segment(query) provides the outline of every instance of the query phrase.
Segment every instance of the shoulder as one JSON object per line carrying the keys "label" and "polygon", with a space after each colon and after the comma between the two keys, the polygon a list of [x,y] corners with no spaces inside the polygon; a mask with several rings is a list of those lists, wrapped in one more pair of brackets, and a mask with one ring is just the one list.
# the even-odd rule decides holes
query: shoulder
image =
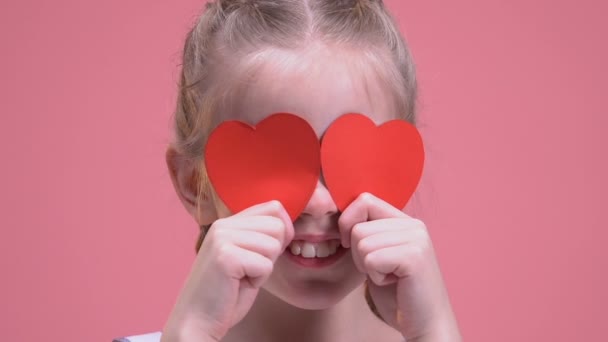
{"label": "shoulder", "polygon": [[138,335],[134,335],[125,337],[114,338],[112,342],[159,342],[161,338],[161,332],[159,331],[160,332],[155,332]]}

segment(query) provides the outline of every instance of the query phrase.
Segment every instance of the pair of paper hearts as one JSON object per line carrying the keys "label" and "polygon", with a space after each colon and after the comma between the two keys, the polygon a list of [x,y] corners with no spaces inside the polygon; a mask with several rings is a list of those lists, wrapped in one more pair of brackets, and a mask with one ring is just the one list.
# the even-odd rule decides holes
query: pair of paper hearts
{"label": "pair of paper hearts", "polygon": [[232,212],[238,212],[252,205],[273,200],[280,200],[293,221],[301,214],[314,192],[322,170],[325,183],[338,209],[342,211],[361,193],[369,192],[400,209],[406,205],[417,186],[421,177],[424,161],[424,151],[421,136],[414,126],[402,120],[392,120],[377,127],[367,116],[360,114],[345,114],[333,122],[324,134],[321,143],[311,126],[299,116],[287,113],[277,113],[269,116],[254,126],[238,121],[225,121],[212,132],[205,147],[205,164],[210,181],[218,195]]}

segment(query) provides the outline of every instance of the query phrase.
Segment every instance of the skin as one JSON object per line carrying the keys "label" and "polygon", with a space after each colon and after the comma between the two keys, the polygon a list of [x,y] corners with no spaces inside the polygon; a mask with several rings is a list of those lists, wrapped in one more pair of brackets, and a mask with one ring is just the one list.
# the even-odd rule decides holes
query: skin
{"label": "skin", "polygon": [[[408,216],[403,211],[369,194],[362,194],[341,215],[322,180],[318,182],[314,193],[300,217],[292,223],[281,204],[276,201],[256,205],[239,213],[231,213],[215,195],[206,200],[200,213],[196,212],[194,190],[189,181],[193,167],[178,159],[170,148],[167,152],[167,161],[177,193],[189,212],[195,217],[202,217],[200,224],[213,223],[163,331],[163,341],[334,341],[461,341],[460,336],[429,235],[423,222]],[[336,118],[345,113],[356,112],[365,114],[378,124],[398,117],[389,90],[368,70],[353,67],[354,55],[325,48],[298,53],[278,52],[268,55],[269,61],[258,71],[254,83],[224,110],[219,120],[236,119],[255,124],[272,113],[287,112],[299,115],[308,121],[319,137]],[[282,255],[295,234],[331,234],[350,250],[339,261],[326,269],[305,269],[297,267]],[[371,295],[388,325],[376,318],[365,303],[363,281],[369,278]],[[288,66],[277,70],[278,61]]]}

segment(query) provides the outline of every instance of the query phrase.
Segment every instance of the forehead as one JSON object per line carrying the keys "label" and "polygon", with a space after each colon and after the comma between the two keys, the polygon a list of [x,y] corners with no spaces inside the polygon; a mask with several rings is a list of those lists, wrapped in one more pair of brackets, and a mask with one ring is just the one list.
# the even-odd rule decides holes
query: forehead
{"label": "forehead", "polygon": [[229,106],[222,110],[221,120],[239,120],[254,125],[271,114],[281,112],[293,113],[307,120],[320,137],[330,124],[342,114],[351,113],[360,113],[369,117],[378,124],[397,118],[396,103],[389,86],[383,82],[364,59],[339,50],[319,49],[301,53],[289,52],[275,52],[264,55],[263,60],[247,82],[243,82],[229,102]]}

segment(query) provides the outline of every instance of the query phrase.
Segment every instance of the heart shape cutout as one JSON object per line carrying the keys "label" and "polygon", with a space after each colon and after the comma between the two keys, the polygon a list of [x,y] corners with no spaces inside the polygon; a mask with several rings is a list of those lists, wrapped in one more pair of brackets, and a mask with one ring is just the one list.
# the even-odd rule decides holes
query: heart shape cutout
{"label": "heart shape cutout", "polygon": [[235,213],[254,205],[272,200],[278,200],[283,204],[293,222],[304,209],[313,194],[320,175],[320,145],[318,137],[310,125],[303,119],[295,115],[286,113],[278,113],[269,116],[254,126],[238,121],[224,121],[210,135],[205,148],[205,165],[210,180],[218,195],[230,210]]}
{"label": "heart shape cutout", "polygon": [[403,120],[393,120],[378,126],[364,114],[345,114],[334,121],[324,134],[321,146],[321,163],[325,183],[337,206],[342,211],[363,192],[368,192],[380,198],[399,209],[403,209],[413,194],[421,178],[424,162],[424,150],[421,136],[415,126]]}

